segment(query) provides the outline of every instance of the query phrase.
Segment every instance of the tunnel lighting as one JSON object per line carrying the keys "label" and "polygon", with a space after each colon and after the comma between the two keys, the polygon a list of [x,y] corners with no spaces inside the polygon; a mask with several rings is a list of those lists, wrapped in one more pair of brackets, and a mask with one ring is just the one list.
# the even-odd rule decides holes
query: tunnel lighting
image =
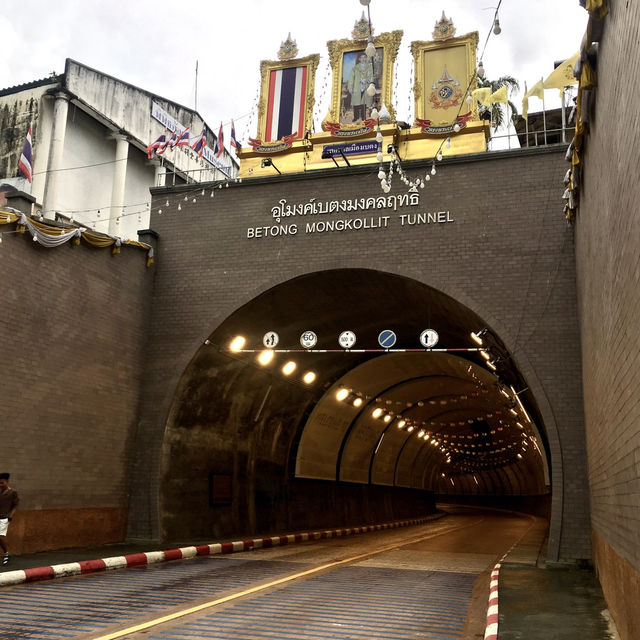
{"label": "tunnel lighting", "polygon": [[283,365],[282,370],[283,374],[287,376],[294,372],[296,368],[296,363],[292,361],[289,361]]}
{"label": "tunnel lighting", "polygon": [[348,389],[344,388],[342,388],[337,391],[336,395],[336,399],[340,401],[344,400],[348,397],[349,393]]}
{"label": "tunnel lighting", "polygon": [[524,429],[523,425],[520,422],[516,422],[516,424],[520,429]]}
{"label": "tunnel lighting", "polygon": [[423,437],[425,433],[424,430],[422,430],[418,433],[418,437],[421,438]]}
{"label": "tunnel lighting", "polygon": [[498,370],[497,369],[497,367],[495,365],[492,361],[487,361],[487,366],[494,371]]}
{"label": "tunnel lighting", "polygon": [[522,459],[522,455],[519,453],[518,452],[517,457],[520,459]]}
{"label": "tunnel lighting", "polygon": [[444,479],[445,475],[444,473],[443,473],[441,473],[441,477],[443,477]]}
{"label": "tunnel lighting", "polygon": [[491,359],[491,355],[486,351],[485,350],[481,350],[480,353],[483,358],[488,361]]}
{"label": "tunnel lighting", "polygon": [[243,336],[236,336],[230,344],[229,349],[233,352],[237,352],[241,351],[244,347],[246,340]]}
{"label": "tunnel lighting", "polygon": [[409,426],[407,430],[410,434],[414,429],[414,427],[413,426]]}
{"label": "tunnel lighting", "polygon": [[303,377],[303,381],[307,384],[311,384],[315,381],[316,377],[316,373],[312,371],[309,371],[305,373]]}
{"label": "tunnel lighting", "polygon": [[423,438],[426,441],[424,442],[429,442],[429,435],[427,434],[425,434]]}
{"label": "tunnel lighting", "polygon": [[383,410],[382,409],[378,407],[379,408],[374,409],[372,413],[372,415],[374,418],[378,418],[383,412]]}
{"label": "tunnel lighting", "polygon": [[405,426],[406,422],[404,419],[402,419],[397,423],[397,427],[400,429],[401,429]]}
{"label": "tunnel lighting", "polygon": [[474,342],[481,346],[483,345],[483,341],[481,336],[483,335],[484,330],[481,331],[477,333],[473,332],[472,331],[470,335]]}
{"label": "tunnel lighting", "polygon": [[528,422],[532,422],[524,406],[519,397],[519,396],[512,387],[511,388],[518,403],[524,415]]}
{"label": "tunnel lighting", "polygon": [[510,409],[510,413],[515,417],[519,416],[518,415],[518,413],[515,409],[511,408]]}
{"label": "tunnel lighting", "polygon": [[388,423],[392,418],[392,415],[390,414],[386,414],[383,419],[384,421],[384,422]]}
{"label": "tunnel lighting", "polygon": [[269,349],[264,349],[266,350],[261,351],[258,357],[258,361],[262,366],[266,366],[273,360],[274,354],[273,350]]}
{"label": "tunnel lighting", "polygon": [[353,406],[357,407],[361,406],[363,402],[362,398],[358,397],[356,397],[353,401]]}
{"label": "tunnel lighting", "polygon": [[505,389],[501,387],[500,389],[500,393],[505,397],[508,398],[510,397],[508,393]]}

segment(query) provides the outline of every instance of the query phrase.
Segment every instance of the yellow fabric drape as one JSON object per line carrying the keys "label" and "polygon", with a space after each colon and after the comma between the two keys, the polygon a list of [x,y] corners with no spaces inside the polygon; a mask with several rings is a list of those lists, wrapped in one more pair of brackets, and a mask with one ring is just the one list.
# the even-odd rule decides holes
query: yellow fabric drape
{"label": "yellow fabric drape", "polygon": [[590,14],[598,18],[604,18],[608,13],[608,8],[606,0],[586,0],[585,8]]}
{"label": "yellow fabric drape", "polygon": [[491,94],[491,87],[482,87],[484,88],[479,88],[472,91],[472,96],[475,101],[485,106],[491,106],[487,101]]}
{"label": "yellow fabric drape", "polygon": [[587,59],[583,63],[580,81],[580,89],[583,90],[594,89],[597,85],[597,74],[593,68],[589,63]]}

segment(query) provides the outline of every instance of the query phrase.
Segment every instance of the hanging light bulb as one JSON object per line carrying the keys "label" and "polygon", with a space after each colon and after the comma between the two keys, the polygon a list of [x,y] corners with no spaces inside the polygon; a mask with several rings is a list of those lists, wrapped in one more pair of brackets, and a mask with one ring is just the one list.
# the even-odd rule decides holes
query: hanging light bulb
{"label": "hanging light bulb", "polygon": [[364,6],[368,6],[370,4],[370,0],[360,0],[360,4]]}
{"label": "hanging light bulb", "polygon": [[466,98],[466,102],[467,104],[471,104],[473,99],[471,94],[469,93],[468,93]]}
{"label": "hanging light bulb", "polygon": [[377,175],[378,179],[382,180],[383,179],[384,179],[386,175],[382,166],[381,166]]}
{"label": "hanging light bulb", "polygon": [[376,159],[378,162],[382,162],[383,160],[383,155],[381,151],[378,151],[376,158]]}
{"label": "hanging light bulb", "polygon": [[501,32],[502,31],[500,25],[499,20],[497,14],[494,23],[493,33],[498,36]]}
{"label": "hanging light bulb", "polygon": [[450,137],[447,137],[446,142],[445,144],[446,148],[450,148],[451,144],[450,139]]}
{"label": "hanging light bulb", "polygon": [[441,161],[443,156],[442,157],[442,153],[439,149],[436,156],[437,161]]}
{"label": "hanging light bulb", "polygon": [[459,123],[456,123],[453,128],[454,132],[459,132],[461,128]]}
{"label": "hanging light bulb", "polygon": [[431,177],[428,173],[425,176],[425,180],[428,181],[430,181]]}
{"label": "hanging light bulb", "polygon": [[377,109],[377,108],[374,107],[371,111],[371,115],[370,113],[372,119],[377,120],[379,119],[379,113]]}
{"label": "hanging light bulb", "polygon": [[[165,205],[167,207],[171,206],[169,205],[169,201],[167,198]],[[99,210],[98,213],[100,213]]]}
{"label": "hanging light bulb", "polygon": [[435,163],[432,164],[431,175],[436,175],[436,170]]}
{"label": "hanging light bulb", "polygon": [[484,78],[485,74],[485,70],[483,65],[483,61],[481,59],[480,61],[477,69],[477,73],[478,77],[483,78]]}
{"label": "hanging light bulb", "polygon": [[178,211],[181,211],[181,205],[179,202],[178,207]]}
{"label": "hanging light bulb", "polygon": [[372,83],[371,83],[366,90],[367,95],[371,97],[375,96],[376,92],[376,88],[374,84]]}
{"label": "hanging light bulb", "polygon": [[383,142],[383,137],[381,132],[379,128],[378,129],[376,136],[376,142],[380,143],[379,144]]}
{"label": "hanging light bulb", "polygon": [[376,49],[373,40],[372,36],[370,36],[369,39],[367,46],[365,50],[365,54],[370,58],[374,57],[376,53]]}
{"label": "hanging light bulb", "polygon": [[162,209],[158,209],[158,214],[161,215],[162,213]]}

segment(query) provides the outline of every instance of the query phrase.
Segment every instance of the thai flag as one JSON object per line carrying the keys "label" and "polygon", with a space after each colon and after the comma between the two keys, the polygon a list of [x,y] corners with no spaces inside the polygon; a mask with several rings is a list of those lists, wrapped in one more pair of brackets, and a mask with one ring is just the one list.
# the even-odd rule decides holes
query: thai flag
{"label": "thai flag", "polygon": [[32,165],[33,159],[31,125],[28,130],[24,145],[18,164],[18,171],[21,176],[28,180],[30,184],[32,181]]}
{"label": "thai flag", "polygon": [[147,147],[147,151],[148,159],[150,159],[153,157],[154,153],[158,153],[160,149],[164,147],[166,143],[166,137],[164,133],[153,142]]}
{"label": "thai flag", "polygon": [[305,102],[307,83],[307,66],[302,67],[293,67],[277,70],[272,70],[270,73],[265,136],[265,141],[271,141],[278,140],[288,135],[295,134],[297,138],[301,138],[304,132]]}
{"label": "thai flag", "polygon": [[167,149],[172,150],[175,148],[178,137],[177,130],[171,136],[168,141],[165,142],[163,146],[162,146],[157,150],[157,154],[162,155]]}
{"label": "thai flag", "polygon": [[236,137],[234,121],[232,119],[231,123],[230,142],[230,143],[233,148],[237,151],[241,149],[241,144],[237,141]]}
{"label": "thai flag", "polygon": [[214,151],[216,158],[220,157],[224,151],[223,127],[222,122],[221,123],[217,139],[215,144]]}
{"label": "thai flag", "polygon": [[187,128],[181,133],[180,133],[175,144],[176,147],[185,146],[190,146],[190,139],[189,128]]}
{"label": "thai flag", "polygon": [[200,134],[195,141],[191,147],[198,155],[200,158],[203,154],[204,148],[207,142],[206,134],[204,126]]}

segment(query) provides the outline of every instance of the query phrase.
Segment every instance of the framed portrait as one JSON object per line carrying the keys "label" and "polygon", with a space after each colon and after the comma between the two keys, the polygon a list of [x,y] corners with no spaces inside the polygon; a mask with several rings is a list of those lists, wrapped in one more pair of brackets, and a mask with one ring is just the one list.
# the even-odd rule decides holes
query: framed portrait
{"label": "framed portrait", "polygon": [[[369,119],[373,108],[380,109],[384,104],[391,114],[392,122],[395,118],[392,102],[392,89],[393,69],[403,31],[394,31],[376,36],[373,41],[377,53],[370,59],[365,53],[366,41],[345,39],[327,42],[333,79],[330,109],[326,121],[346,126],[352,125]],[[367,90],[372,83],[376,91],[371,95]]]}
{"label": "framed portrait", "polygon": [[284,138],[291,140],[302,139],[313,126],[313,116],[315,77],[320,55],[316,54],[302,58],[280,61],[261,61],[261,86],[258,110],[258,128],[257,137],[264,142],[278,141]]}
{"label": "framed portrait", "polygon": [[[433,41],[415,41],[410,44],[414,60],[414,111],[416,120],[427,120],[437,126],[446,125],[455,121],[457,115],[472,111],[472,106],[466,103],[467,94],[478,87],[475,79],[476,59],[476,51],[478,43],[478,32],[473,32],[463,36]],[[471,120],[478,120],[477,112],[471,114]]]}

